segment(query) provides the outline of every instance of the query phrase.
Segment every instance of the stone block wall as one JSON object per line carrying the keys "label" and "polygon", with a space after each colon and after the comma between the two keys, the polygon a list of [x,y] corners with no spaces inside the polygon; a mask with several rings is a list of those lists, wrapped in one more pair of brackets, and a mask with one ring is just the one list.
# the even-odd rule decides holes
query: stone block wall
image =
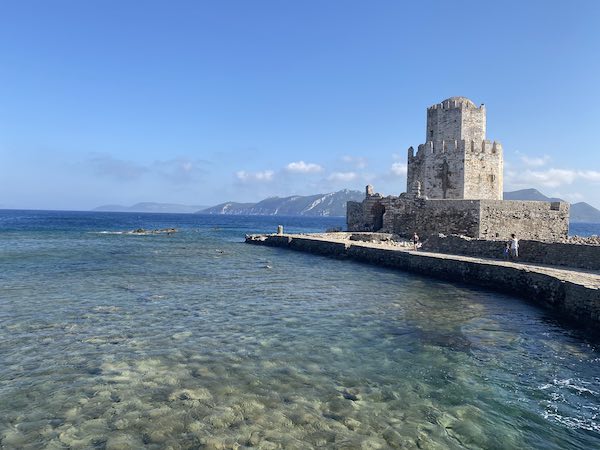
{"label": "stone block wall", "polygon": [[409,149],[407,169],[407,192],[411,192],[417,182],[420,183],[422,195],[435,199],[461,199],[464,195],[464,144],[453,140],[451,141],[429,141],[425,144],[419,146],[416,155],[412,155],[413,151]]}
{"label": "stone block wall", "polygon": [[508,239],[513,232],[518,238],[555,242],[567,237],[569,221],[569,204],[564,202],[514,201],[494,200],[481,200],[480,225],[480,231],[478,237],[484,239]]}
{"label": "stone block wall", "polygon": [[414,232],[425,235],[433,233],[458,234],[463,234],[471,236],[478,236],[479,230],[479,202],[472,200],[430,200],[388,196],[389,197],[373,196],[365,199],[362,203],[356,202],[347,202],[347,221],[348,231],[378,231],[397,234],[403,237],[411,237]]}
{"label": "stone block wall", "polygon": [[457,97],[448,99],[427,109],[427,116],[426,141],[459,140],[469,140],[481,141],[485,139],[486,129],[486,112],[484,104],[477,108],[469,99]]}
{"label": "stone block wall", "polygon": [[[593,270],[600,270],[600,246],[563,243],[555,243],[521,239],[519,243],[519,261],[532,263],[563,266]],[[486,258],[502,259],[506,240],[492,240],[468,239],[458,236],[444,236],[432,235],[424,237],[422,250],[437,253],[454,254]]]}
{"label": "stone block wall", "polygon": [[407,192],[412,192],[417,181],[420,185],[422,195],[432,199],[492,199],[501,200],[503,193],[503,151],[500,143],[488,141],[444,140],[446,141],[430,141],[419,146],[415,155],[412,147],[408,150],[407,181]]}
{"label": "stone block wall", "polygon": [[373,195],[368,195],[363,202],[359,202],[351,201],[347,202],[347,214],[346,218],[348,231],[378,231],[383,228],[383,218],[385,211],[383,197],[378,194]]}
{"label": "stone block wall", "polygon": [[346,210],[346,226],[348,231],[368,231],[368,227],[373,225],[365,220],[363,210],[364,212],[363,202],[349,201],[348,200]]}
{"label": "stone block wall", "polygon": [[463,198],[468,199],[489,199],[502,200],[503,196],[503,150],[500,143],[486,140],[477,142],[473,141],[466,143],[464,150],[464,175]]}
{"label": "stone block wall", "polygon": [[404,237],[410,237],[415,231],[421,236],[433,234],[457,234],[479,239],[496,240],[508,240],[513,232],[518,238],[554,242],[567,238],[568,230],[569,204],[561,202],[552,203],[547,202],[487,200],[428,200],[419,198],[383,196],[375,195],[367,197],[363,202],[349,202],[347,208],[348,212],[347,219],[348,231],[378,231],[397,234]]}
{"label": "stone block wall", "polygon": [[412,200],[391,197],[385,202],[386,211],[384,219],[384,231],[394,233],[404,237],[410,237],[415,232],[420,235],[426,235],[434,233],[444,233],[449,234],[453,233],[477,236],[479,232],[479,205],[477,201],[463,200],[430,200],[418,199]]}

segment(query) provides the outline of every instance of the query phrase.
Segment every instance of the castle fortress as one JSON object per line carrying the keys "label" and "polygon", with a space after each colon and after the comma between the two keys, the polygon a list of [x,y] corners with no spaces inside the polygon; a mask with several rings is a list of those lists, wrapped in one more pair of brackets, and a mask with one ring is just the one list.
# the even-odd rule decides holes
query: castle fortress
{"label": "castle fortress", "polygon": [[477,107],[469,99],[462,97],[453,97],[439,104],[431,106],[427,111],[427,129],[426,143],[419,146],[415,156],[412,146],[408,152],[407,192],[420,187],[422,193],[429,198],[456,199],[502,199],[503,185],[503,167],[502,148],[499,143],[486,140],[486,113],[484,105]]}
{"label": "castle fortress", "polygon": [[426,143],[419,145],[416,153],[412,147],[408,149],[407,172],[407,192],[397,196],[383,196],[374,192],[372,186],[366,186],[366,199],[361,202],[347,202],[347,223],[349,231],[378,231],[410,236],[415,231],[422,235],[441,233],[448,234],[460,234],[479,239],[508,239],[513,232],[520,238],[553,241],[568,237],[569,204],[563,202],[503,201],[503,150],[500,143],[486,140],[486,110],[484,105],[477,106],[466,97],[452,97],[427,109]]}

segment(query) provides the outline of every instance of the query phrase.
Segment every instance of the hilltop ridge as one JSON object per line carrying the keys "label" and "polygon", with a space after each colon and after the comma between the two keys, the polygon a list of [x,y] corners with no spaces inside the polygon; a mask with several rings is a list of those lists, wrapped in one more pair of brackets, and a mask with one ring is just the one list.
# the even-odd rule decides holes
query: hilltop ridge
{"label": "hilltop ridge", "polygon": [[[255,203],[226,202],[195,212],[205,214],[259,215],[315,216],[346,216],[346,201],[363,201],[365,193],[360,191],[345,189],[337,192],[305,196],[271,197]],[[570,222],[579,222],[600,223],[600,211],[587,203],[579,202],[571,205]],[[504,192],[504,200],[551,201],[564,201],[563,199],[546,196],[536,189],[531,188],[516,191]]]}
{"label": "hilltop ridge", "polygon": [[345,216],[346,212],[346,201],[361,201],[364,197],[364,193],[359,191],[346,189],[336,192],[306,196],[272,197],[263,200],[256,203],[248,203],[226,202],[197,212],[207,214],[261,215],[309,216]]}
{"label": "hilltop ridge", "polygon": [[[232,201],[219,204],[211,207],[166,203],[142,202],[130,206],[116,205],[104,205],[93,209],[93,211],[132,212],[176,213],[222,214],[241,215],[276,215],[299,216],[346,216],[346,201],[363,201],[365,192],[345,189],[335,192],[304,196],[270,197],[254,203],[245,203]],[[570,216],[570,222],[600,223],[600,211],[587,203],[583,202],[571,203]],[[536,189],[531,188],[514,191],[504,192],[504,200],[551,201],[565,201],[559,198],[548,197]]]}

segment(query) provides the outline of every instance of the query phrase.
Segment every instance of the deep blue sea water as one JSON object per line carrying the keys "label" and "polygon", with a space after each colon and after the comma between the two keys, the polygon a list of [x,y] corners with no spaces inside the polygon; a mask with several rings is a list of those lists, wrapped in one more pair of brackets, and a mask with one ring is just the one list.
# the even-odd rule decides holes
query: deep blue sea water
{"label": "deep blue sea water", "polygon": [[600,224],[594,223],[571,223],[569,229],[569,235],[590,236],[594,235],[596,236],[600,236]]}
{"label": "deep blue sea water", "polygon": [[[596,343],[559,323],[546,312],[519,299],[484,290],[357,263],[244,244],[244,233],[273,232],[280,223],[290,232],[319,231],[342,225],[344,219],[216,216],[166,214],[0,211],[0,448],[273,448],[584,449],[600,448],[600,349]],[[177,234],[140,236],[114,233],[139,228],[151,229],[177,227]],[[578,227],[571,234],[599,234],[593,227]]]}

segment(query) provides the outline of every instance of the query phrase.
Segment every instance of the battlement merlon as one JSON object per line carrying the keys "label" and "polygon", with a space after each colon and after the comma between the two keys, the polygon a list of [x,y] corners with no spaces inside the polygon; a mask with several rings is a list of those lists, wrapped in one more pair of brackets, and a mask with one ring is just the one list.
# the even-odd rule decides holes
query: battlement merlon
{"label": "battlement merlon", "polygon": [[484,105],[476,106],[472,101],[465,97],[452,97],[427,109],[426,132],[425,141],[462,140],[473,140],[477,141],[486,139],[486,111]]}
{"label": "battlement merlon", "polygon": [[419,144],[416,154],[412,145],[408,150],[408,159],[421,158],[429,154],[444,153],[477,153],[502,156],[503,150],[501,143],[496,141],[484,140],[480,142],[475,141],[455,140],[444,140],[440,141],[429,141],[424,144]]}
{"label": "battlement merlon", "polygon": [[485,104],[480,104],[480,106],[476,106],[472,101],[466,98],[462,97],[453,97],[442,102],[432,105],[427,108],[428,114],[430,110],[436,110],[440,109],[444,110],[455,109],[476,109],[485,112]]}
{"label": "battlement merlon", "polygon": [[488,154],[502,154],[502,146],[499,142],[487,140],[482,141],[481,153]]}

